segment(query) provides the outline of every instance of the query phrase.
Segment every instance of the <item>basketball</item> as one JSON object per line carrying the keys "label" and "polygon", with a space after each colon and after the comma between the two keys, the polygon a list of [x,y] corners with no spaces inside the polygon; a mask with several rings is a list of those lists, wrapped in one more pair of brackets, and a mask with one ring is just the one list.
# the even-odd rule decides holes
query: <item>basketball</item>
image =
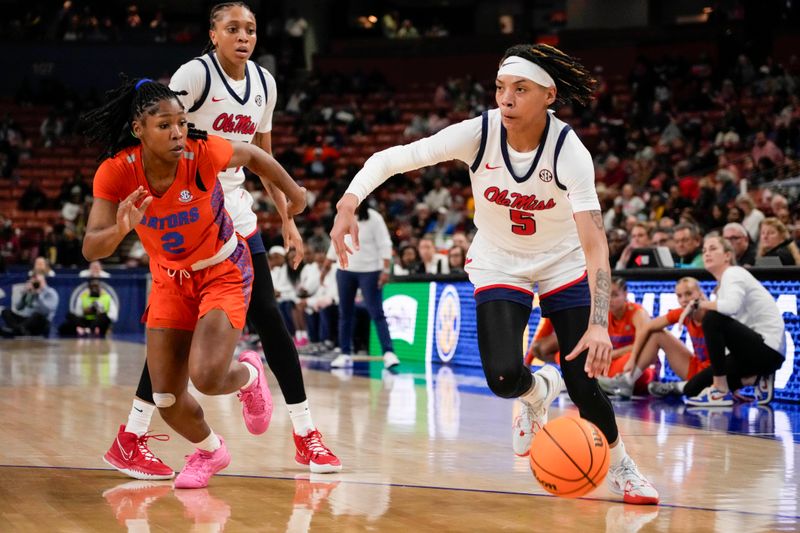
{"label": "basketball", "polygon": [[602,432],[593,424],[583,419],[575,417],[561,417],[548,423],[537,433],[532,442],[530,457],[530,464],[533,475],[545,490],[555,495],[569,498],[582,496],[594,490],[604,479],[608,470],[610,458],[609,446]]}

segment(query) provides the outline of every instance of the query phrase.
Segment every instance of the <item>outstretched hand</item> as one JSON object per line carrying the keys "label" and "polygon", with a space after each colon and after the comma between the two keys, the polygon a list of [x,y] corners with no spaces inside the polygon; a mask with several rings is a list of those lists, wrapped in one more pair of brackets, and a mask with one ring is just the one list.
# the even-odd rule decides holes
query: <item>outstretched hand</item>
{"label": "outstretched hand", "polygon": [[612,346],[607,328],[596,324],[590,325],[575,347],[565,358],[567,360],[572,360],[579,356],[583,351],[588,349],[588,352],[584,368],[587,374],[591,378],[595,378],[603,375],[607,375],[611,362],[611,354]]}
{"label": "outstretched hand", "polygon": [[[337,213],[330,236],[341,268],[347,268],[349,261],[348,254],[352,254],[359,249],[358,226],[355,211],[358,204],[358,199],[352,194],[346,193],[337,204]],[[353,247],[352,250],[345,242],[345,238],[347,234],[351,235]]]}
{"label": "outstretched hand", "polygon": [[117,226],[122,233],[126,234],[131,231],[134,227],[140,223],[148,207],[154,198],[140,185],[138,188],[119,204],[117,208],[116,221]]}

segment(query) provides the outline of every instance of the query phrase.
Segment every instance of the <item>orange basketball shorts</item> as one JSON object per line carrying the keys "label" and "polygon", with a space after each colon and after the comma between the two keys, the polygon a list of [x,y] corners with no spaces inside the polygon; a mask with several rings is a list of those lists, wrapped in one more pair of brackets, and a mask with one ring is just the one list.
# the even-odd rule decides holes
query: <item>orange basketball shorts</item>
{"label": "orange basketball shorts", "polygon": [[710,366],[710,360],[702,361],[696,357],[692,357],[689,361],[686,379],[687,380],[691,379],[695,375],[706,368]]}
{"label": "orange basketball shorts", "polygon": [[233,328],[240,329],[244,327],[251,294],[253,275],[252,261],[246,241],[239,237],[237,247],[227,259],[215,265],[196,271],[175,271],[151,261],[152,286],[149,303],[141,320],[150,328],[164,328],[194,331],[198,320],[215,308],[224,311]]}
{"label": "orange basketball shorts", "polygon": [[631,352],[627,352],[618,358],[611,361],[611,363],[608,374],[608,377],[613,377],[618,374],[622,373],[625,365],[631,356]]}

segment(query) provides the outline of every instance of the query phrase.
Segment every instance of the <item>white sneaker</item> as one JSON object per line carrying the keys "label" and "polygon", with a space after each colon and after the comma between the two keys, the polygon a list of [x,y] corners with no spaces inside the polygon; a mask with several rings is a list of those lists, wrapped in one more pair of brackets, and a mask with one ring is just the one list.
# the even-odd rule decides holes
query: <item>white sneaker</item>
{"label": "white sneaker", "polygon": [[390,369],[399,365],[400,361],[396,354],[393,352],[389,351],[383,354],[383,358],[384,364],[384,368]]}
{"label": "white sneaker", "polygon": [[610,490],[616,494],[621,494],[625,503],[641,505],[654,505],[659,503],[659,496],[657,491],[643,475],[638,470],[636,465],[630,456],[626,456],[619,465],[610,467],[607,476],[607,483]]}
{"label": "white sneaker", "polygon": [[512,431],[512,445],[515,455],[523,457],[529,454],[532,440],[535,435],[548,421],[547,408],[561,392],[563,380],[558,370],[553,365],[546,365],[534,374],[540,376],[547,386],[547,390],[542,400],[532,403],[519,399],[520,405],[520,414],[515,418]]}
{"label": "white sneaker", "polygon": [[331,363],[331,368],[348,368],[353,366],[353,360],[351,355],[345,354],[339,354]]}
{"label": "white sneaker", "polygon": [[653,381],[648,384],[648,392],[652,395],[658,397],[664,397],[670,395],[681,395],[682,393],[681,384],[685,384],[687,382],[680,382],[676,381],[668,382]]}
{"label": "white sneaker", "polygon": [[632,396],[634,385],[627,380],[629,373],[622,373],[612,377],[599,376],[597,379],[599,387],[609,395],[616,395],[628,398]]}

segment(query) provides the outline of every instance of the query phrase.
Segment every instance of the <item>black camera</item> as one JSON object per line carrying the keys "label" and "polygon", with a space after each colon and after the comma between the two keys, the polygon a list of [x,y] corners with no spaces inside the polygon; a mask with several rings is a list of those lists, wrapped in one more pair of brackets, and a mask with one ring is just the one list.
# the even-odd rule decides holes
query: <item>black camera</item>
{"label": "black camera", "polygon": [[32,282],[32,288],[36,290],[37,290],[41,287],[41,283],[37,280]]}

